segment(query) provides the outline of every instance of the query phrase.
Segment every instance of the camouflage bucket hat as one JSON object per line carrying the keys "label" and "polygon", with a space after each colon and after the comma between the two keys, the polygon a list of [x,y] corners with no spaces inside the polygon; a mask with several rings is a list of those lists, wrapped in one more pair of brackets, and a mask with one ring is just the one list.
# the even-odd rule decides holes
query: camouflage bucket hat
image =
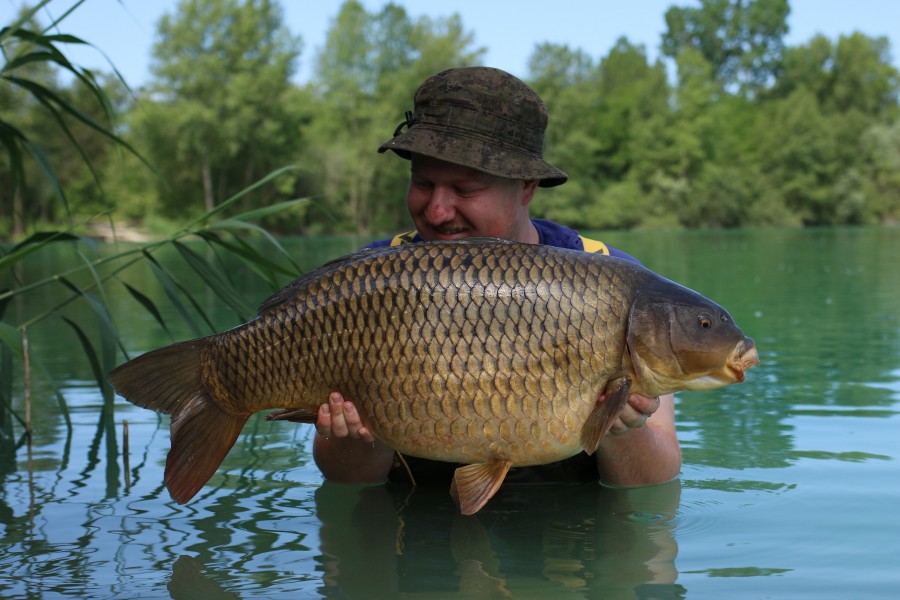
{"label": "camouflage bucket hat", "polygon": [[414,97],[414,111],[406,114],[406,121],[397,128],[392,139],[382,144],[377,151],[382,153],[389,150],[408,160],[413,152],[510,179],[539,180],[541,188],[563,184],[567,179],[567,174],[543,160],[543,140],[548,121],[547,109],[538,95],[521,80],[501,70],[487,67],[470,67],[447,70],[430,77],[417,90]]}

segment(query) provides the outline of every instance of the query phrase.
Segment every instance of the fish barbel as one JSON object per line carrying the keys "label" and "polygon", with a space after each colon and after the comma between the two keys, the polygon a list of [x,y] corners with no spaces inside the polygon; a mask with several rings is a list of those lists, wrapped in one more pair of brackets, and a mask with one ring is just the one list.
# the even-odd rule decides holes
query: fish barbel
{"label": "fish barbel", "polygon": [[380,440],[402,454],[466,464],[454,473],[453,491],[464,514],[476,513],[500,487],[509,467],[555,462],[583,451],[593,453],[632,393],[657,396],[686,389],[707,389],[743,381],[745,369],[759,363],[756,347],[719,305],[632,262],[608,256],[502,240],[473,238],[363,250],[335,260],[301,277],[262,304],[257,318],[229,331],[148,352],[114,369],[108,378],[118,393],[134,404],[171,415],[171,443],[164,480],[174,500],[184,504],[212,477],[252,413],[277,407],[311,423],[331,390],[338,390],[357,404],[363,424]]}

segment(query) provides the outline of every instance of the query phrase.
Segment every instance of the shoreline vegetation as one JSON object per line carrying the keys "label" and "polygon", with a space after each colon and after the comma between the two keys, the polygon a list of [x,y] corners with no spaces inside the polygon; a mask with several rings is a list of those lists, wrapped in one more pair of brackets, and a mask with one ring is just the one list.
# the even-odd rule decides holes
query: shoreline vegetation
{"label": "shoreline vegetation", "polygon": [[[0,36],[5,61],[0,72],[0,132],[8,161],[0,160],[0,240],[22,240],[39,230],[64,228],[107,213],[114,221],[153,230],[155,221],[182,223],[194,220],[281,167],[294,166],[232,206],[245,212],[296,198],[312,199],[292,212],[272,211],[255,221],[269,232],[288,235],[347,234],[383,237],[409,228],[402,201],[409,165],[375,151],[411,106],[412,91],[425,77],[448,67],[481,64],[486,53],[456,13],[435,19],[411,17],[403,7],[388,2],[374,11],[353,0],[338,5],[323,46],[307,56],[300,37],[285,24],[281,4],[272,0],[185,0],[157,23],[150,79],[139,88],[131,88],[113,72],[89,72],[65,59],[66,48],[90,42],[65,35],[65,16],[53,24],[40,21],[61,0],[42,0],[18,14]],[[675,229],[886,224],[900,222],[900,72],[892,65],[889,40],[854,33],[831,39],[819,35],[794,46],[786,43],[789,0],[703,1],[689,8],[674,2],[666,12],[661,57],[651,62],[645,48],[622,37],[606,55],[597,57],[558,44],[535,44],[524,78],[543,97],[551,115],[544,155],[569,173],[568,184],[541,192],[533,206],[534,216],[553,219],[581,230]],[[290,79],[300,59],[314,65],[311,81],[300,86]],[[109,235],[101,225],[88,228]]]}

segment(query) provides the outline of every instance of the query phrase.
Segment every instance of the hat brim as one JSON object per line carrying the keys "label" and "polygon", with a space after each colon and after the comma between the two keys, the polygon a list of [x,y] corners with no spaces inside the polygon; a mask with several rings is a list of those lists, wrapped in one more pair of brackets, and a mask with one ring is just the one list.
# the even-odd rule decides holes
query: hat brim
{"label": "hat brim", "polygon": [[507,146],[498,146],[496,141],[483,140],[471,135],[461,135],[445,128],[437,129],[420,124],[382,144],[378,149],[379,154],[389,150],[408,160],[415,153],[471,168],[500,177],[529,181],[538,180],[540,187],[553,187],[565,183],[569,177],[565,172],[552,166],[541,158]]}

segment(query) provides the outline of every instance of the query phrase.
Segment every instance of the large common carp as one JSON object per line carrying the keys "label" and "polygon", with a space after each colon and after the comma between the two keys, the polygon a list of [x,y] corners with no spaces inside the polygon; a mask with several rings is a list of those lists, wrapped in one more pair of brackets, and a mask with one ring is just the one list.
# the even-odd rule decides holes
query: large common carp
{"label": "large common carp", "polygon": [[584,451],[592,454],[632,393],[656,396],[686,389],[708,389],[743,381],[745,370],[759,362],[754,342],[743,334],[726,311],[713,302],[634,263],[602,255],[499,240],[474,238],[358,251],[304,275],[262,304],[257,318],[230,331],[148,352],[116,368],[108,378],[119,393],[135,405],[171,414],[171,445],[164,480],[173,498],[182,504],[191,499],[216,471],[251,413],[279,407],[312,421],[331,390],[339,390],[357,404],[363,422],[377,438],[403,454],[466,464],[455,471],[453,486],[463,514],[473,514],[497,491],[510,467],[554,462]]}

